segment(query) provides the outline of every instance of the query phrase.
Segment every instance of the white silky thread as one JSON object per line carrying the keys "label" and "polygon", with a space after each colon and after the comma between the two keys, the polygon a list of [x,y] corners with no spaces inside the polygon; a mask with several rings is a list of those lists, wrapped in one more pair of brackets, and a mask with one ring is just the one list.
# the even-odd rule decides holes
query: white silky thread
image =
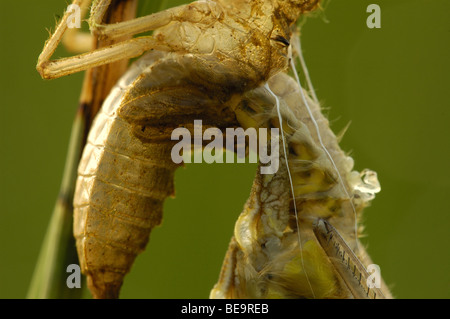
{"label": "white silky thread", "polygon": [[[318,124],[312,113],[303,91],[299,77],[297,73],[293,59],[290,59],[290,64],[297,82],[299,86],[303,102],[305,105],[311,119],[315,127],[319,142],[322,148],[331,162],[338,176],[340,183],[341,187],[343,190],[346,196],[349,200],[354,214],[354,225],[356,249],[357,251],[359,248],[357,232],[357,215],[356,210],[354,206],[353,201],[348,192],[344,184],[343,180],[337,167],[331,155],[328,151],[323,142],[322,139]],[[303,63],[302,66],[305,76],[309,79],[309,74],[306,68],[306,64]],[[302,52],[300,51],[298,54],[302,62],[303,59]],[[312,89],[312,83],[311,86]],[[317,97],[314,98],[317,99]]]}
{"label": "white silky thread", "polygon": [[[294,49],[297,51],[299,60],[306,79],[309,90],[312,96],[314,101],[319,105],[319,101],[314,88],[310,77],[309,72],[304,59],[301,44],[301,39],[299,35],[297,38],[296,36],[296,41],[294,42],[294,46],[298,46],[298,47]],[[293,69],[294,73],[296,73],[297,74],[295,69]]]}
{"label": "white silky thread", "polygon": [[267,82],[265,85],[266,90],[275,98],[277,111],[280,127],[281,134],[283,145],[284,156],[286,161],[286,166],[289,178],[290,185],[293,199],[295,216],[298,229],[297,233],[299,242],[300,253],[302,268],[304,270],[306,278],[314,299],[316,299],[315,294],[308,276],[304,263],[302,244],[300,232],[298,214],[296,205],[295,194],[293,183],[290,171],[289,165],[286,148],[286,144],[284,134],[281,114],[280,109],[280,105],[278,97],[272,91]]}

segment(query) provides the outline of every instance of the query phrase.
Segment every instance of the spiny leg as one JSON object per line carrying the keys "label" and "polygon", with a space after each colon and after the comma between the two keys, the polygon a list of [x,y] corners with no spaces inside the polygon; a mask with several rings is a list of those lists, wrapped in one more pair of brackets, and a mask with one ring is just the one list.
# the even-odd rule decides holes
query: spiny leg
{"label": "spiny leg", "polygon": [[[62,43],[67,51],[73,53],[82,53],[92,51],[94,47],[93,42],[94,38],[93,35],[87,32],[84,32],[77,28],[69,28],[64,34],[62,39]],[[80,18],[85,17],[87,12],[89,8],[90,0],[83,3],[82,4],[80,12]]]}
{"label": "spiny leg", "polygon": [[122,42],[103,49],[98,49],[91,52],[67,58],[65,58],[53,61],[42,61],[39,63],[37,68],[42,77],[46,79],[51,79],[60,77],[85,70],[91,68],[111,63],[124,59],[128,59],[139,56],[145,52],[154,49],[165,51],[169,49],[168,47],[155,40],[151,37],[141,37],[143,38],[134,39]]}
{"label": "spiny leg", "polygon": [[133,35],[149,31],[151,31],[166,25],[175,20],[191,21],[195,21],[195,12],[185,11],[186,5],[176,7],[152,14],[127,21],[114,24],[102,24],[102,21],[105,11],[111,0],[95,0],[92,7],[89,22],[91,29],[97,36],[101,37],[105,36],[112,39],[128,35]]}
{"label": "spiny leg", "polygon": [[[68,27],[68,20],[72,12],[66,11],[63,16],[61,20],[58,24],[55,30],[50,37],[46,42],[42,51],[38,59],[37,69],[42,76],[46,63],[48,63],[62,39],[64,34]],[[90,2],[90,0],[74,0],[71,4],[85,8]]]}
{"label": "spiny leg", "polygon": [[[133,58],[138,56],[149,50],[154,49],[165,51],[172,50],[162,42],[150,36],[136,38],[120,42],[114,45],[83,54],[51,61],[50,59],[57,47],[67,29],[67,22],[71,12],[66,12],[58,25],[55,31],[46,43],[42,52],[38,60],[37,69],[43,78],[50,79],[56,78],[120,60]],[[90,22],[92,32],[98,36],[107,37],[111,39],[125,36],[133,35],[141,32],[153,30],[169,23],[174,20],[190,21],[195,18],[195,13],[184,10],[185,6],[177,7],[143,17],[120,23],[102,25],[101,22],[112,0],[97,0],[92,4]],[[90,0],[74,0],[73,4],[83,7]]]}
{"label": "spiny leg", "polygon": [[[37,69],[43,78],[49,79],[56,78],[98,66],[124,59],[127,59],[138,56],[148,50],[154,48],[165,49],[156,45],[156,41],[150,37],[145,37],[137,39],[132,39],[104,48],[95,50],[91,52],[66,58],[50,61],[51,57],[54,53],[68,27],[67,23],[72,12],[66,11],[55,31],[46,43],[42,52],[38,59]],[[90,0],[74,0],[71,4],[85,7],[90,3]],[[103,18],[105,11],[99,17],[99,19]],[[111,4],[107,3],[106,9]]]}
{"label": "spiny leg", "polygon": [[[99,37],[94,35],[96,29],[92,25],[95,23],[91,24],[92,33],[83,31],[79,28],[68,28],[64,34],[62,39],[62,43],[67,51],[73,53],[77,54],[89,52],[99,47],[94,43],[94,39]],[[114,2],[109,1],[107,6],[100,7],[94,4],[97,9],[94,9],[97,16],[95,22],[98,23],[107,20],[106,13],[104,9],[108,6],[114,5]],[[114,44],[122,41],[131,39],[133,35],[129,35],[120,38],[115,35],[114,39],[108,37],[102,36],[102,42],[105,43]],[[80,17],[83,18],[89,10],[89,5],[92,0],[83,3],[80,12]],[[136,12],[137,2],[133,5],[122,5],[120,10],[132,10],[132,12]],[[136,15],[130,12],[122,12],[123,15],[131,14]],[[107,24],[114,24],[119,22],[111,22]],[[131,4],[131,1],[127,2]]]}

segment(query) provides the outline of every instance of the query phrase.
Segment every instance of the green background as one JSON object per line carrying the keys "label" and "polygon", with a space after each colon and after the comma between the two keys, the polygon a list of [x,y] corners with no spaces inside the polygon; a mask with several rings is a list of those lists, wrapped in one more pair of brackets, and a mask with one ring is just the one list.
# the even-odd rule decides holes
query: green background
{"label": "green background", "polygon": [[[324,12],[308,20],[303,29],[302,45],[313,83],[336,132],[352,121],[341,145],[343,149],[352,153],[357,169],[370,168],[378,172],[382,190],[365,213],[368,250],[375,262],[381,266],[381,273],[397,298],[450,298],[449,251],[449,149],[450,115],[449,105],[450,73],[450,2],[446,0],[334,0],[326,2]],[[0,298],[24,298],[26,293],[59,187],[72,123],[77,105],[82,79],[82,73],[51,81],[41,80],[35,69],[36,60],[48,35],[45,29],[54,27],[55,17],[63,12],[66,2],[61,0],[27,1],[1,1],[0,12],[0,153]],[[255,164],[192,164],[176,172],[176,199],[166,200],[163,225],[153,231],[147,250],[137,260],[123,287],[122,298],[206,298],[217,279],[223,258],[236,220],[249,193],[256,168]],[[368,29],[366,25],[366,8],[369,3],[378,3],[382,11],[382,29]],[[170,7],[177,1],[169,1]]]}

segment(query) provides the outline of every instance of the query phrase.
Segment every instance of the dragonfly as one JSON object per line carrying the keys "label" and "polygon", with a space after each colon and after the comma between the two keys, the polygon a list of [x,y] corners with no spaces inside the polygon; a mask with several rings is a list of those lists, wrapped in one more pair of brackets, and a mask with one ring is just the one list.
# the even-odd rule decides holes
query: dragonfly
{"label": "dragonfly", "polygon": [[[365,267],[372,262],[359,242],[358,216],[377,191],[376,175],[372,172],[354,172],[352,159],[344,155],[320,110],[319,103],[310,99],[298,81],[285,74],[290,66],[293,70],[292,32],[299,17],[317,8],[319,0],[224,0],[198,1],[138,18],[125,17],[123,13],[135,9],[135,1],[123,2],[131,7],[114,7],[112,0],[93,0],[89,20],[92,37],[98,41],[97,48],[76,56],[55,60],[50,59],[66,32],[70,13],[66,12],[45,46],[38,60],[37,69],[44,79],[52,79],[122,61],[121,70],[129,59],[141,56],[111,88],[110,83],[119,77],[108,71],[100,76],[108,78],[108,84],[97,98],[91,82],[89,95],[92,100],[105,101],[92,123],[79,164],[74,196],[74,232],[80,264],[94,298],[118,298],[121,286],[137,255],[145,249],[151,230],[161,223],[163,201],[174,193],[173,175],[178,165],[171,161],[170,155],[174,143],[170,140],[171,132],[181,126],[193,132],[195,119],[202,119],[204,129],[233,127],[276,128],[281,132],[280,170],[266,176],[257,175],[249,199],[238,221],[218,282],[211,292],[212,298],[377,298],[391,295],[383,282],[381,288],[367,285],[369,274]],[[113,23],[104,18],[110,8],[116,8],[121,22]],[[86,11],[91,1],[74,0],[73,4]],[[153,30],[152,36],[132,36]]]}

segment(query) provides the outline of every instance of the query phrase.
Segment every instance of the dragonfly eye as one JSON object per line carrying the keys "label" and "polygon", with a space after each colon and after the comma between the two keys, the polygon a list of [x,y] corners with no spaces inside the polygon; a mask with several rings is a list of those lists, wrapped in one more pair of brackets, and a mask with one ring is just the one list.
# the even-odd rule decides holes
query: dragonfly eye
{"label": "dragonfly eye", "polygon": [[272,40],[274,40],[281,43],[287,47],[290,45],[290,42],[285,38],[282,36],[278,35]]}

